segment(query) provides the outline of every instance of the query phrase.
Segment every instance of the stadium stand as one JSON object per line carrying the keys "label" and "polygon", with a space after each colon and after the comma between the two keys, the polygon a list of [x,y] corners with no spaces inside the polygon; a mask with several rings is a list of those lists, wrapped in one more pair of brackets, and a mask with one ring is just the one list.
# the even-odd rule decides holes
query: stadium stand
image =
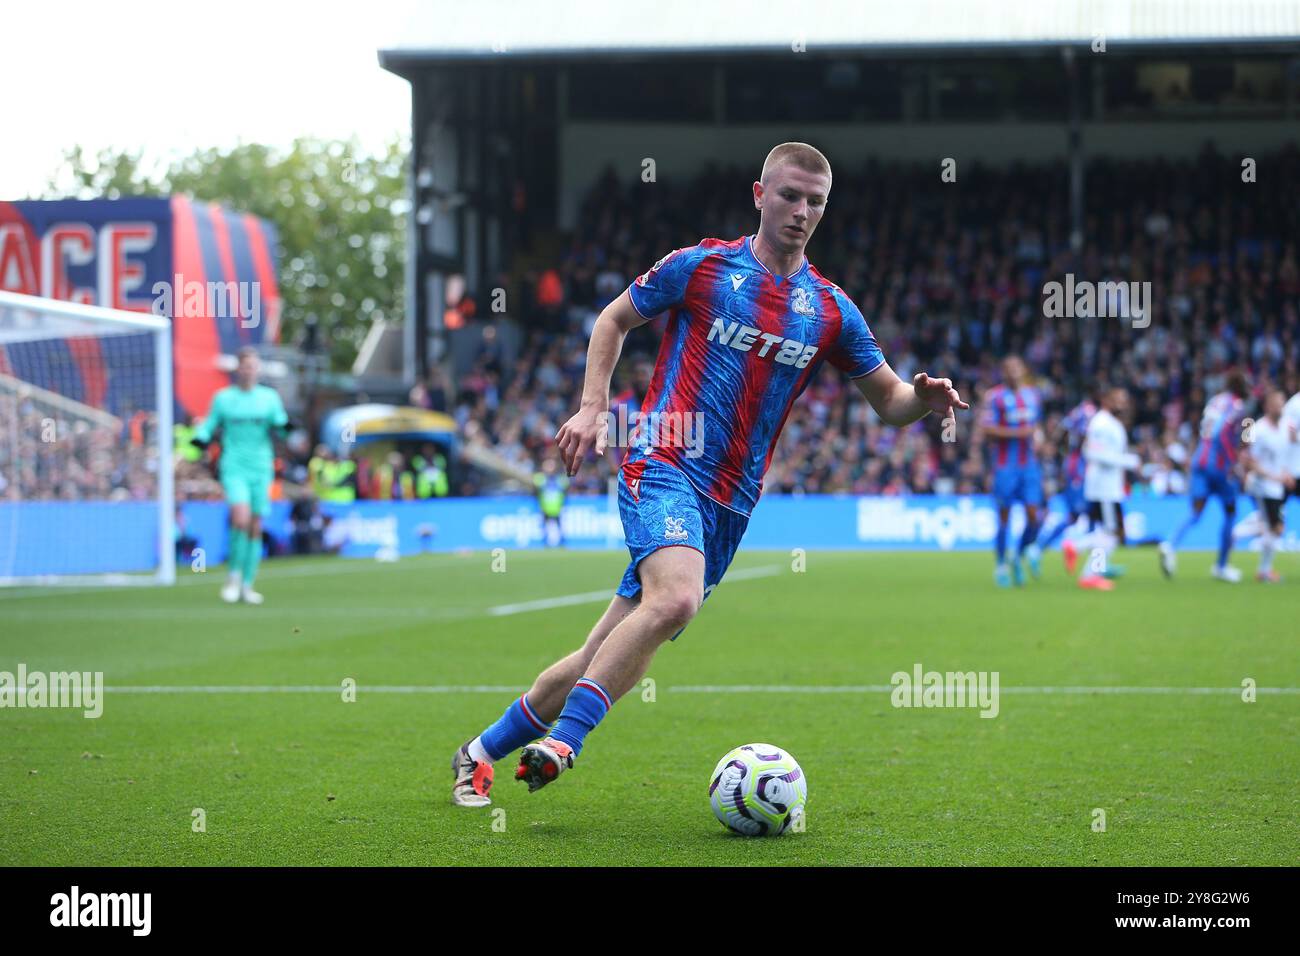
{"label": "stadium stand", "polygon": [[[1206,148],[1194,162],[1096,160],[1087,169],[1089,242],[1075,255],[1069,238],[1066,164],[963,169],[960,184],[943,184],[930,166],[876,165],[837,172],[828,213],[811,245],[814,264],[858,303],[894,368],[905,377],[925,367],[947,369],[975,399],[996,381],[996,355],[1023,353],[1047,399],[1049,437],[1059,417],[1101,381],[1127,385],[1135,398],[1134,439],[1144,463],[1136,493],[1178,493],[1202,404],[1234,363],[1249,367],[1258,393],[1270,382],[1291,394],[1300,388],[1300,275],[1295,238],[1300,235],[1300,157],[1293,144],[1277,156],[1256,158],[1273,181],[1265,188],[1241,183],[1239,160]],[[524,277],[527,341],[517,364],[505,368],[495,347],[485,348],[459,382],[452,410],[468,441],[490,445],[524,468],[548,455],[555,430],[578,407],[588,334],[600,309],[665,252],[709,236],[732,238],[752,230],[754,218],[747,189],[753,170],[713,168],[689,183],[655,183],[652,200],[641,182],[620,183],[610,172],[598,179],[583,202],[580,233],[553,237],[562,252],[548,268]],[[845,379],[824,371],[792,411],[765,486],[768,491],[890,494],[988,491],[979,433],[945,444],[934,417],[901,433],[883,427]],[[1042,285],[1069,272],[1105,279],[1152,282],[1155,315],[1145,330],[1116,319],[1044,318]],[[613,391],[638,400],[656,349],[661,320],[629,337]],[[617,455],[607,465],[580,473],[574,491],[601,492]],[[1056,487],[1064,449],[1049,445],[1047,482]],[[460,483],[455,494],[480,490]]]}

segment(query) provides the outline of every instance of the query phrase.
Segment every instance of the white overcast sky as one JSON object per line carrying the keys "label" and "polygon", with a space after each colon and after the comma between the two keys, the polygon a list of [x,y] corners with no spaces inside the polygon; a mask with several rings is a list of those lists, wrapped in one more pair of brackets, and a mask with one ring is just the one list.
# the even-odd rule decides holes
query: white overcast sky
{"label": "white overcast sky", "polygon": [[[241,141],[287,146],[295,137],[358,138],[364,150],[378,150],[390,137],[409,134],[410,84],[378,66],[378,49],[404,46],[499,50],[540,44],[567,46],[644,37],[646,11],[639,4],[613,5],[603,0],[160,0],[0,0],[0,27],[4,41],[0,64],[0,201],[40,194],[68,148],[78,144],[92,154],[105,147],[143,151],[146,162],[159,165],[202,146],[228,147]],[[683,11],[698,0],[660,0]]]}
{"label": "white overcast sky", "polygon": [[202,146],[231,146],[240,141],[288,145],[296,136],[357,137],[365,149],[376,150],[389,138],[409,132],[409,83],[378,67],[377,49],[398,44],[429,15],[431,4],[409,0],[318,0],[313,3],[239,0],[99,0],[19,0],[0,12],[4,51],[0,58],[0,201],[38,194],[69,146],[142,149],[157,162]]}
{"label": "white overcast sky", "polygon": [[[295,137],[358,138],[365,150],[378,150],[390,137],[409,134],[410,84],[378,66],[378,49],[402,46],[497,50],[538,44],[577,45],[595,37],[641,37],[646,10],[633,3],[623,9],[601,0],[169,0],[0,0],[0,131],[0,201],[40,194],[67,148],[78,144],[91,153],[105,147],[144,151],[145,160],[159,165],[202,146],[227,147],[241,141],[287,146]],[[669,4],[694,4],[697,0],[661,0]]]}
{"label": "white overcast sky", "polygon": [[377,50],[401,46],[502,52],[542,47],[770,45],[931,40],[938,42],[1146,36],[1300,36],[1300,0],[907,0],[748,0],[740,6],[679,0],[324,0],[0,0],[0,143],[0,201],[40,193],[67,147],[143,149],[146,160],[161,163],[199,147],[235,145],[239,141],[285,146],[298,136],[359,139],[363,149],[375,151],[389,138],[409,133],[409,84],[378,66]]}

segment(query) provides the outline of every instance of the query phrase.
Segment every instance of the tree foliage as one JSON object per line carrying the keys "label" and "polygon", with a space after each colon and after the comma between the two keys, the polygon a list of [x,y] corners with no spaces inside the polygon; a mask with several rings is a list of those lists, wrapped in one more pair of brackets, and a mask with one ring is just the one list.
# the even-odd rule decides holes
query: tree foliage
{"label": "tree foliage", "polygon": [[63,167],[51,179],[44,198],[111,198],[181,194],[259,216],[274,224],[279,234],[279,280],[283,301],[281,342],[303,346],[311,344],[310,325],[315,324],[315,346],[327,352],[336,371],[349,368],[370,325],[376,318],[400,323],[404,312],[405,223],[409,205],[406,188],[406,147],[395,139],[378,155],[363,154],[356,142],[297,139],[287,151],[256,144],[241,144],[229,149],[201,149],[176,160],[163,170],[149,170],[138,152],[105,150],[90,158],[79,146],[65,152]]}

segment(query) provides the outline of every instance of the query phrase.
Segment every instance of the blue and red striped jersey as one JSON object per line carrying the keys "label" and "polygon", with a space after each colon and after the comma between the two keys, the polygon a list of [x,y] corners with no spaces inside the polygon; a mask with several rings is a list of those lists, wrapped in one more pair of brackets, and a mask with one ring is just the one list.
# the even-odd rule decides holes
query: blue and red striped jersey
{"label": "blue and red striped jersey", "polygon": [[[1019,427],[1039,424],[1042,413],[1042,404],[1038,391],[1030,386],[1023,386],[1013,389],[1000,384],[991,388],[984,398],[985,407],[983,421],[986,426]],[[1024,466],[1037,462],[1032,435],[1028,438],[988,438],[993,467]]]}
{"label": "blue and red striped jersey", "polygon": [[1229,392],[1220,392],[1207,402],[1202,417],[1200,431],[1200,440],[1193,458],[1194,467],[1227,473],[1236,463],[1243,433],[1242,425],[1246,412],[1246,404],[1242,399]]}
{"label": "blue and red striped jersey", "polygon": [[672,251],[632,283],[628,293],[636,310],[646,319],[667,312],[667,324],[634,437],[624,462],[626,474],[634,476],[635,464],[651,458],[677,466],[700,492],[742,514],[750,514],[762,491],[762,480],[791,407],[826,360],[853,378],[866,377],[886,362],[860,311],[840,288],[824,278],[806,261],[788,278],[773,274],[754,254],[751,236],[732,240],[705,239],[695,246]]}
{"label": "blue and red striped jersey", "polygon": [[1067,435],[1068,451],[1065,462],[1065,473],[1067,481],[1076,484],[1083,482],[1085,463],[1081,453],[1085,438],[1088,424],[1098,410],[1097,405],[1088,399],[1077,405],[1062,418],[1060,425]]}

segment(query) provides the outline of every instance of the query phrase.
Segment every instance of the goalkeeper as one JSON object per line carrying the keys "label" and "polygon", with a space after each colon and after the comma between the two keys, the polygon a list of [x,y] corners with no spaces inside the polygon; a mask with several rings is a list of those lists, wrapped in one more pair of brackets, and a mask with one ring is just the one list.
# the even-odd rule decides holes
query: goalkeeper
{"label": "goalkeeper", "polygon": [[245,347],[239,351],[235,384],[220,390],[213,398],[208,415],[196,429],[192,442],[205,449],[219,429],[221,448],[219,475],[230,510],[231,533],[228,559],[229,575],[221,593],[222,601],[262,605],[264,597],[253,589],[262,551],[262,520],[269,507],[269,492],[274,476],[274,435],[283,436],[289,424],[287,415],[278,393],[270,387],[258,385],[259,360],[255,348]]}

